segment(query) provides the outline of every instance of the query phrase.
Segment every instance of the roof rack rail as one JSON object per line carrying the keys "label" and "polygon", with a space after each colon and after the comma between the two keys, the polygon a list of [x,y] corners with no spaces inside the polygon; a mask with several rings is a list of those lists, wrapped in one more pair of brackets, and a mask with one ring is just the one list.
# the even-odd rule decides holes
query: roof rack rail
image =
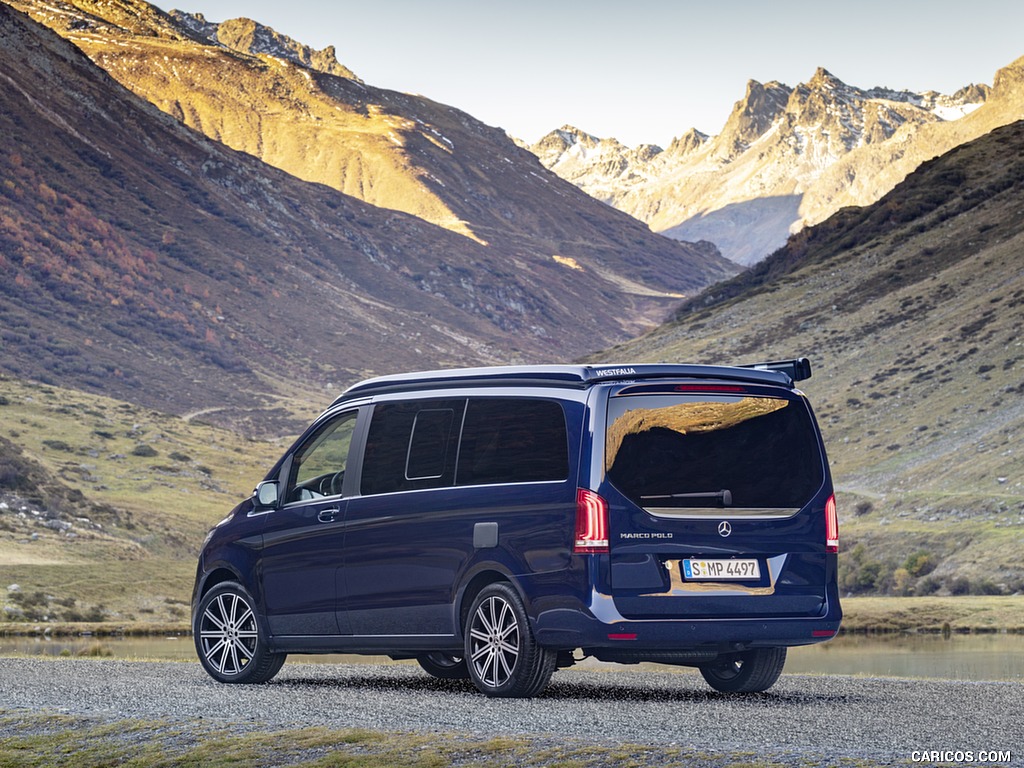
{"label": "roof rack rail", "polygon": [[811,378],[812,374],[811,364],[808,358],[801,357],[790,360],[780,361],[764,362],[739,366],[739,367],[763,370],[769,370],[778,371],[787,374],[793,382],[802,381]]}

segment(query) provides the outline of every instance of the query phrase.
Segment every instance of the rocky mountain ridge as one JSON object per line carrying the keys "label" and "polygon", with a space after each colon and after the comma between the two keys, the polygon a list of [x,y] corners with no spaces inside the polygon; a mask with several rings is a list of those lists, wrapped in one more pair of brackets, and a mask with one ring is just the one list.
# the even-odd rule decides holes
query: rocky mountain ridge
{"label": "rocky mountain ridge", "polygon": [[691,129],[665,150],[648,144],[631,150],[613,139],[600,139],[568,126],[548,134],[530,148],[546,166],[594,196],[649,223],[654,230],[681,239],[714,241],[725,255],[743,265],[753,264],[781,245],[792,232],[822,220],[846,205],[866,205],[878,199],[924,160],[1024,116],[1024,102],[1014,92],[1024,66],[1024,58],[997,72],[993,87],[973,83],[948,96],[932,91],[917,93],[881,88],[863,89],[848,85],[822,67],[806,82],[792,88],[781,83],[750,81],[718,136],[708,137]]}
{"label": "rocky mountain ridge", "polygon": [[318,51],[251,19],[245,18],[230,19],[220,23],[208,22],[202,13],[193,14],[174,9],[169,12],[170,17],[183,27],[209,42],[219,44],[241,53],[272,56],[324,73],[362,82],[352,71],[338,62],[336,50],[332,45]]}

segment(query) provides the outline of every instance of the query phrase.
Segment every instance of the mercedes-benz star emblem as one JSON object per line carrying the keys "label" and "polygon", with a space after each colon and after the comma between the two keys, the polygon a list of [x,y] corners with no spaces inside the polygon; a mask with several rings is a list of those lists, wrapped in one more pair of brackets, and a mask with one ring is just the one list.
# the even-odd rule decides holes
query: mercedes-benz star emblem
{"label": "mercedes-benz star emblem", "polygon": [[732,530],[732,525],[727,521],[721,521],[718,526],[718,531],[719,535],[723,537],[727,537],[731,534]]}

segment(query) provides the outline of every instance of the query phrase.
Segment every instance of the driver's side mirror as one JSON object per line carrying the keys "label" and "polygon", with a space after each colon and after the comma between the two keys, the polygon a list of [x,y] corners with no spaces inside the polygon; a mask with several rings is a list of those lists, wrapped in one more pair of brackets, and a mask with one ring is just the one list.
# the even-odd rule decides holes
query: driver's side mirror
{"label": "driver's side mirror", "polygon": [[261,510],[273,509],[277,508],[279,500],[279,485],[278,481],[266,481],[260,483],[256,488],[253,495],[255,507]]}

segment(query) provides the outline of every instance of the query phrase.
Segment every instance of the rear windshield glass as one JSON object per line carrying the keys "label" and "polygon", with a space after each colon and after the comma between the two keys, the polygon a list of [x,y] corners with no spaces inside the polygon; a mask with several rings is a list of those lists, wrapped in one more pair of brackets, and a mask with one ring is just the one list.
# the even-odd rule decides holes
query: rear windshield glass
{"label": "rear windshield glass", "polygon": [[606,472],[611,482],[635,503],[649,509],[683,513],[725,508],[757,510],[786,509],[795,511],[808,502],[823,484],[822,460],[809,412],[800,400],[734,395],[648,395],[610,398],[606,440]]}

